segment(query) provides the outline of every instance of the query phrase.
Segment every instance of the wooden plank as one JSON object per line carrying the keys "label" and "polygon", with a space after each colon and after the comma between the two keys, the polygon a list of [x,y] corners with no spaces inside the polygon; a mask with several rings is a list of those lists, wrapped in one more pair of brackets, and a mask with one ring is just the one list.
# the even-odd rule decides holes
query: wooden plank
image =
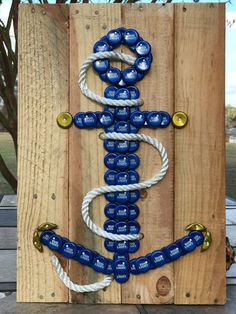
{"label": "wooden plank", "polygon": [[[0,249],[16,249],[16,228],[0,228]],[[0,213],[1,215],[1,211]]]}
{"label": "wooden plank", "polygon": [[[69,130],[70,143],[69,178],[69,206],[70,218],[69,223],[70,239],[99,252],[99,253],[112,258],[112,254],[106,251],[103,244],[104,240],[91,232],[86,226],[82,219],[80,209],[84,195],[93,188],[104,185],[103,177],[105,172],[104,159],[105,152],[103,148],[103,142],[99,139],[98,135],[101,131],[100,129],[84,130],[79,130],[74,127]],[[120,5],[89,5],[86,4],[82,5],[70,5],[70,111],[73,115],[77,112],[96,111],[102,111],[101,105],[91,101],[83,96],[78,86],[77,80],[80,67],[86,58],[92,53],[93,45],[97,41],[111,29],[121,26],[121,12]],[[121,303],[121,288],[117,283],[113,282],[111,286],[105,291],[100,291],[96,293],[82,294],[71,293],[71,302],[90,303]],[[102,279],[105,275],[101,275],[87,267],[79,266],[77,262],[72,261],[70,265],[70,275],[73,280],[82,284],[92,283]],[[105,220],[104,211],[104,207],[106,203],[104,196],[95,199],[92,204],[90,212],[94,220],[99,226],[103,226]],[[88,73],[88,85],[92,91],[102,96],[106,85],[90,70]]]}
{"label": "wooden plank", "polygon": [[230,210],[226,210],[226,225],[236,225],[236,209],[232,209]]}
{"label": "wooden plank", "polygon": [[15,282],[16,280],[16,251],[14,250],[1,250],[0,253],[0,282]]}
{"label": "wooden plank", "polygon": [[236,247],[236,225],[228,225],[230,226],[226,226],[226,235],[229,239],[231,246]]}
{"label": "wooden plank", "polygon": [[17,223],[17,213],[15,209],[1,209],[0,207],[0,227],[16,227]]}
{"label": "wooden plank", "polygon": [[224,173],[225,169],[224,104],[224,43],[225,15],[224,4],[176,4],[175,9],[175,110],[185,111],[189,117],[189,124],[185,129],[175,130],[175,238],[182,237],[185,225],[197,221],[207,226],[212,233],[213,242],[209,251],[201,254],[199,249],[175,263],[175,304],[224,304],[226,299],[225,290],[226,277],[225,272],[225,187]]}
{"label": "wooden plank", "polygon": [[[162,110],[173,114],[173,47],[173,6],[164,6],[155,4],[143,5],[137,5],[134,4],[122,6],[122,27],[137,29],[142,37],[152,45],[153,61],[151,69],[147,76],[140,82],[136,85],[140,90],[141,98],[144,99],[144,104],[141,109],[150,111],[155,110]],[[173,135],[173,129],[171,126],[166,129],[147,129],[140,130],[140,133],[144,133],[156,138],[162,142],[167,150],[169,161],[169,167],[168,172],[164,179],[159,183],[146,191],[148,193],[137,204],[140,208],[141,213],[138,219],[144,238],[141,242],[140,250],[129,258],[132,258],[145,255],[172,242],[173,240],[173,154],[174,148]],[[145,304],[172,303],[174,290],[173,271],[173,265],[171,263],[163,267],[138,276],[131,276],[128,282],[122,286],[122,303],[140,303]],[[138,170],[141,180],[150,178],[157,172],[161,165],[158,153],[148,145],[141,143],[138,154],[140,156],[141,164]]]}
{"label": "wooden plank", "polygon": [[[49,221],[57,223],[63,236],[68,236],[68,131],[57,127],[56,116],[62,111],[68,111],[68,68],[69,64],[68,45],[68,7],[64,5],[20,5],[19,18],[19,88],[18,92],[19,98],[18,140],[19,146],[18,169],[18,242],[17,277],[17,301],[22,302],[68,302],[68,291],[56,275],[51,265],[50,257],[53,253],[46,249],[43,255],[33,247],[32,238],[34,229],[42,222]],[[67,266],[66,259],[62,265]]]}

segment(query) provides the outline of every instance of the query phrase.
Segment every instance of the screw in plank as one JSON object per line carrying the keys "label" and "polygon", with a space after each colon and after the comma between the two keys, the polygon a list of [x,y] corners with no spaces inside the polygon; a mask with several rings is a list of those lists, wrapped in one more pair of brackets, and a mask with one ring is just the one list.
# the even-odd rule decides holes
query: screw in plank
{"label": "screw in plank", "polygon": [[33,193],[33,198],[36,199],[37,199],[38,195],[35,193],[34,195]]}
{"label": "screw in plank", "polygon": [[94,13],[96,14],[94,15],[98,15],[99,13],[99,11],[97,9]]}
{"label": "screw in plank", "polygon": [[103,29],[107,29],[107,25],[105,24],[103,24],[102,27]]}
{"label": "screw in plank", "polygon": [[46,15],[46,11],[44,9],[42,12],[43,15]]}
{"label": "screw in plank", "polygon": [[51,197],[54,201],[56,198],[56,197],[55,193],[52,193]]}
{"label": "screw in plank", "polygon": [[87,31],[88,30],[90,29],[90,25],[86,25],[85,27]]}
{"label": "screw in plank", "polygon": [[32,13],[35,13],[35,9],[33,7],[31,10]]}
{"label": "screw in plank", "polygon": [[138,295],[136,295],[137,299],[141,299],[141,297],[138,293]]}

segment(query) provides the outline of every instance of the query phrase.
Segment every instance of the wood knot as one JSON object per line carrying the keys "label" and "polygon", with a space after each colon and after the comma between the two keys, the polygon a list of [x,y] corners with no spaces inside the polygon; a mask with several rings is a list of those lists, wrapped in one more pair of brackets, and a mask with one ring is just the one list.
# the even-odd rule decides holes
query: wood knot
{"label": "wood knot", "polygon": [[156,288],[158,296],[165,296],[169,294],[171,289],[171,283],[169,279],[165,276],[161,276],[163,277],[160,277],[156,284]]}

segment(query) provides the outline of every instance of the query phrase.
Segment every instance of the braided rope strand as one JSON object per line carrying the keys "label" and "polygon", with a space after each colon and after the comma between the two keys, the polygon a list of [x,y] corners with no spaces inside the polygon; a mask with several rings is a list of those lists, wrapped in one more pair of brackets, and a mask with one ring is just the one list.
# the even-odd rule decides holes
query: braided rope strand
{"label": "braided rope strand", "polygon": [[84,285],[80,285],[73,283],[67,274],[63,269],[58,259],[54,254],[51,258],[51,262],[54,267],[56,271],[56,272],[61,280],[65,285],[67,287],[71,290],[82,293],[89,292],[95,292],[108,287],[111,283],[114,277],[110,276],[105,277],[103,281],[94,283],[92,284]]}
{"label": "braided rope strand", "polygon": [[[84,221],[89,229],[93,232],[102,237],[117,241],[126,240],[142,239],[142,234],[126,235],[118,235],[107,232],[96,225],[91,219],[89,215],[89,205],[95,197],[102,194],[111,192],[141,190],[139,189],[149,188],[153,185],[158,183],[165,175],[168,169],[168,157],[165,149],[161,142],[147,135],[142,134],[117,133],[113,132],[111,133],[103,133],[99,135],[102,140],[106,139],[135,141],[136,140],[145,142],[151,145],[158,150],[159,153],[162,160],[162,165],[160,171],[151,178],[142,182],[135,184],[111,186],[104,186],[95,188],[86,194],[83,200],[81,208],[81,213]],[[144,103],[142,99],[128,100],[116,100],[110,99],[97,95],[88,88],[86,77],[88,69],[95,60],[103,59],[105,58],[122,61],[130,65],[134,65],[135,58],[127,54],[109,51],[111,52],[100,52],[91,54],[84,62],[81,67],[80,70],[78,83],[82,92],[85,96],[98,103],[104,105],[124,107],[127,106],[139,106]],[[72,282],[67,274],[63,269],[57,257],[52,255],[51,261],[59,277],[67,288],[76,292],[92,292],[97,291],[109,286],[113,280],[112,276],[105,277],[103,281],[85,285],[79,285]]]}
{"label": "braided rope strand", "polygon": [[111,133],[104,133],[100,134],[100,139],[125,140],[131,141],[136,140],[145,142],[151,145],[158,150],[162,160],[162,165],[160,171],[152,177],[152,178],[139,183],[126,185],[118,185],[104,186],[97,188],[95,188],[86,194],[83,200],[81,211],[83,219],[89,229],[93,232],[102,237],[107,238],[114,241],[131,240],[142,239],[142,234],[117,235],[106,231],[96,225],[91,219],[89,215],[89,205],[96,196],[103,194],[112,192],[140,190],[140,189],[149,188],[153,185],[158,183],[165,175],[167,171],[168,167],[168,160],[167,153],[163,145],[156,139],[144,134],[140,134],[118,133],[113,132]]}

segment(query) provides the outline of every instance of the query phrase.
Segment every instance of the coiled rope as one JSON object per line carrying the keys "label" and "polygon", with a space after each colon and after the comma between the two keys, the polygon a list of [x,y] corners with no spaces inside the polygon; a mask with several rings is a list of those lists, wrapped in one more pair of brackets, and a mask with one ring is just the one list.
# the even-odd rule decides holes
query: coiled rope
{"label": "coiled rope", "polygon": [[[151,145],[158,150],[162,161],[162,165],[160,171],[151,178],[136,184],[103,186],[98,188],[95,188],[86,194],[83,200],[81,210],[83,219],[89,229],[99,236],[116,241],[141,239],[143,234],[123,235],[113,234],[104,230],[96,225],[89,216],[89,205],[95,197],[102,194],[114,192],[121,192],[139,190],[150,187],[158,183],[166,174],[168,167],[168,157],[165,149],[161,142],[147,135],[143,134],[118,133],[113,132],[111,133],[101,133],[100,137],[103,141],[104,139],[135,141],[136,140],[145,142]],[[110,99],[97,95],[88,88],[86,77],[88,69],[95,60],[104,59],[120,60],[130,65],[134,64],[136,58],[127,54],[110,51],[108,52],[100,52],[92,54],[85,60],[80,69],[78,84],[79,84],[81,91],[85,96],[102,105],[117,106],[139,106],[144,103],[142,99],[130,100],[116,100]],[[55,268],[57,273],[64,284],[70,289],[77,292],[86,292],[97,291],[105,287],[109,286],[113,279],[112,277],[105,277],[104,281],[86,285],[78,285],[73,283],[70,279],[67,274],[62,268],[61,264],[56,256],[52,256],[52,263]]]}

